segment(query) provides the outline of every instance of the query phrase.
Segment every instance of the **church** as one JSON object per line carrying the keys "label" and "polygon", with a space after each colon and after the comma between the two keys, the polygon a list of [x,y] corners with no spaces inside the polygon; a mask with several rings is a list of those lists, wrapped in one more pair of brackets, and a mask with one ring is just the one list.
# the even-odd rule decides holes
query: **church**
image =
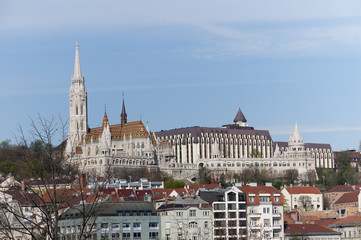
{"label": "church", "polygon": [[95,128],[88,128],[88,114],[87,91],[84,77],[81,72],[78,43],[76,46],[74,71],[69,92],[69,108],[70,112],[69,133],[66,148],[66,153],[68,161],[79,166],[80,170],[87,173],[93,172],[103,177],[115,169],[124,167],[135,168],[145,167],[149,169],[155,169],[164,171],[179,179],[192,179],[197,177],[199,167],[206,167],[217,174],[226,173],[224,174],[241,173],[244,169],[251,168],[265,169],[274,174],[282,174],[289,169],[297,169],[301,179],[308,180],[310,173],[315,173],[316,168],[334,169],[334,158],[331,146],[327,144],[304,143],[296,122],[294,130],[290,137],[288,142],[274,142],[268,130],[257,130],[249,126],[243,112],[239,108],[232,124],[228,124],[221,127],[188,127],[162,131],[153,133],[140,121],[128,122],[125,108],[124,95],[120,117],[120,122],[112,125],[105,110],[102,122]]}
{"label": "church", "polygon": [[123,95],[123,100],[122,111],[120,115],[120,123],[115,124],[111,124],[105,111],[102,122],[95,128],[89,128],[88,123],[88,114],[87,91],[84,77],[81,72],[79,53],[79,47],[77,42],[76,47],[74,71],[69,92],[69,108],[70,112],[69,131],[66,148],[66,153],[69,162],[77,165],[81,171],[89,173],[93,172],[103,177],[116,167],[142,167],[157,168],[157,164],[154,154],[155,137],[141,121],[128,122]]}

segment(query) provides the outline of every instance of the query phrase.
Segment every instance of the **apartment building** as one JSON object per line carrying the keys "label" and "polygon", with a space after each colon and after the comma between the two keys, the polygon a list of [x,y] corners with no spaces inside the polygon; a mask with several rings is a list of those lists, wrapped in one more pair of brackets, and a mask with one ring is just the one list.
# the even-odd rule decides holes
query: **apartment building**
{"label": "apartment building", "polygon": [[197,196],[189,195],[188,196],[180,197],[167,202],[160,206],[157,210],[161,218],[162,234],[160,239],[169,240],[211,240],[213,236],[212,233],[213,226],[212,225],[212,211],[211,207],[208,203]]}
{"label": "apartment building", "polygon": [[241,190],[234,186],[226,189],[218,190],[199,190],[199,196],[204,200],[211,204],[213,212],[213,218],[212,222],[213,230],[213,239],[218,240],[244,240],[248,239],[247,232],[246,204],[245,194]]}
{"label": "apartment building", "polygon": [[268,183],[264,186],[258,186],[257,183],[252,183],[248,185],[240,186],[239,188],[242,192],[246,194],[247,208],[247,225],[248,239],[283,239],[284,234],[283,219],[283,207],[284,201],[282,193],[280,191],[273,187],[271,183]]}

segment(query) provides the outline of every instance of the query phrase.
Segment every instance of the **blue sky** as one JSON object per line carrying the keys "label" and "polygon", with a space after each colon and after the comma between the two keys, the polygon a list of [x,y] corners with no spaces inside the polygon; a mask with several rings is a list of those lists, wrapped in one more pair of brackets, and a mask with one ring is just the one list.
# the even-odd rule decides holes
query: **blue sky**
{"label": "blue sky", "polygon": [[60,116],[64,119],[68,118],[68,93],[74,64],[75,42],[79,41],[81,66],[88,90],[89,126],[93,127],[101,125],[105,103],[110,124],[120,122],[122,94],[124,92],[129,121],[142,119],[154,131],[197,125],[215,127],[232,122],[238,108],[242,109],[250,125],[256,128],[269,130],[274,141],[286,141],[297,120],[304,142],[330,143],[334,150],[357,149],[361,138],[361,111],[358,103],[361,85],[361,1],[209,1],[90,1],[20,1],[1,1],[0,6],[0,99],[1,103],[0,140],[9,139],[13,140],[19,125],[28,130],[31,118],[35,119],[38,113],[48,118]]}

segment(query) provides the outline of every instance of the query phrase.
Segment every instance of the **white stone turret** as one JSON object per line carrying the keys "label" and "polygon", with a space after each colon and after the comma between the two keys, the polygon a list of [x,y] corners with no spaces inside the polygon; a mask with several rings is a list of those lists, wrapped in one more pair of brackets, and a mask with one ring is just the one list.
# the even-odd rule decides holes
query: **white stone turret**
{"label": "white stone turret", "polygon": [[303,138],[301,136],[299,131],[297,122],[296,122],[293,134],[291,133],[288,143],[288,146],[289,150],[296,151],[304,151],[304,147]]}
{"label": "white stone turret", "polygon": [[69,92],[69,107],[70,113],[69,132],[66,151],[69,153],[73,152],[75,148],[85,136],[87,132],[88,128],[87,103],[87,90],[85,86],[85,82],[84,77],[81,73],[79,54],[79,46],[77,42],[76,44],[75,62],[74,69],[74,74],[71,80],[71,86]]}

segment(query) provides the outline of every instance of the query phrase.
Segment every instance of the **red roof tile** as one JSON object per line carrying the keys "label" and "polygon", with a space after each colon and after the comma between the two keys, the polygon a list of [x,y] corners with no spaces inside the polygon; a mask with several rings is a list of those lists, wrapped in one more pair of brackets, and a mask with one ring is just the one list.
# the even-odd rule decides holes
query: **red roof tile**
{"label": "red roof tile", "polygon": [[[260,202],[259,198],[259,194],[266,193],[270,194],[270,199],[273,203],[274,204],[282,204],[284,203],[283,194],[278,190],[272,186],[273,187],[263,186],[265,185],[257,186],[253,186],[245,185],[238,188],[245,193],[246,193],[247,197],[247,204],[259,204]],[[249,194],[255,194],[255,197],[253,202],[249,201]],[[279,201],[274,201],[274,197],[273,194],[280,194],[279,199]]]}
{"label": "red roof tile", "polygon": [[335,204],[346,203],[354,202],[358,202],[358,197],[359,191],[354,191],[356,192],[344,193],[335,203]]}
{"label": "red roof tile", "polygon": [[336,186],[335,186],[327,191],[327,193],[332,192],[352,192],[356,190],[351,187],[352,186],[344,185],[338,185]]}
{"label": "red roof tile", "polygon": [[300,233],[304,234],[319,233],[337,233],[337,232],[327,227],[316,224],[287,224],[285,227],[285,233],[287,234]]}
{"label": "red roof tile", "polygon": [[348,216],[348,217],[340,219],[337,219],[339,220],[333,223],[335,224],[340,224],[355,223],[361,223],[361,216]]}
{"label": "red roof tile", "polygon": [[295,186],[291,187],[286,187],[286,190],[291,194],[322,194],[318,188],[314,187]]}
{"label": "red roof tile", "polygon": [[322,226],[326,226],[330,224],[332,224],[339,220],[340,219],[322,219],[320,220],[316,220],[315,223]]}

